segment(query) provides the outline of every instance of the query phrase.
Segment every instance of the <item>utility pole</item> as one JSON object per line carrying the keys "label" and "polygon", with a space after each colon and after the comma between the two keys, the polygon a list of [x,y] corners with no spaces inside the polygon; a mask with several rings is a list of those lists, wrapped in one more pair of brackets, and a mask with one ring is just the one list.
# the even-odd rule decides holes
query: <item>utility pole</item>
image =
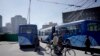
{"label": "utility pole", "polygon": [[97,2],[97,0],[94,1]]}
{"label": "utility pole", "polygon": [[28,23],[30,24],[30,18],[31,6],[31,0],[29,0],[29,6],[28,11],[27,18],[29,21]]}

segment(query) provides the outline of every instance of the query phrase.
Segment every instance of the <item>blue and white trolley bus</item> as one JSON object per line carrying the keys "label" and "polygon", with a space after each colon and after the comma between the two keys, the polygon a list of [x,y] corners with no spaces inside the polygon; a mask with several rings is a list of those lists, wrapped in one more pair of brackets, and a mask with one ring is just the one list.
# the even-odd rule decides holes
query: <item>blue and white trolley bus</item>
{"label": "blue and white trolley bus", "polygon": [[52,27],[47,27],[49,28],[41,29],[39,30],[38,35],[40,40],[45,43],[47,42],[47,38],[49,38],[49,36],[52,32]]}
{"label": "blue and white trolley bus", "polygon": [[84,42],[85,44],[87,34],[90,38],[91,43],[92,45],[90,46],[100,46],[100,21],[92,20],[78,20],[80,21],[75,21],[63,24],[59,26],[57,26],[58,29],[61,33],[61,31],[59,30],[64,29],[68,30],[67,37],[64,39],[69,39],[71,42],[72,46],[81,47],[85,47]]}
{"label": "blue and white trolley bus", "polygon": [[36,40],[38,36],[37,35],[37,25],[32,25],[28,24],[30,25],[20,25],[19,27],[18,40],[20,48],[27,47],[34,47],[35,43],[36,43],[35,40]]}
{"label": "blue and white trolley bus", "polygon": [[[59,33],[62,34],[64,30],[67,30],[69,32],[67,33],[67,37],[63,39],[69,39],[71,41],[72,46],[76,46],[76,47],[85,47],[84,43],[85,43],[86,37],[87,35],[90,37],[90,40],[92,44],[92,46],[100,46],[100,21],[96,21],[96,20],[78,20],[78,21],[73,21],[74,22],[65,23],[57,26],[55,26],[55,29],[58,31],[58,35]],[[45,34],[43,34],[44,33],[48,32],[46,30],[48,30],[48,29],[44,29],[42,31],[40,30],[42,34],[42,35],[45,35]],[[51,30],[49,32],[51,32]],[[46,39],[45,41],[47,41]],[[49,28],[51,28],[49,27]],[[47,36],[47,35],[46,35]],[[49,36],[49,35],[48,36]]]}

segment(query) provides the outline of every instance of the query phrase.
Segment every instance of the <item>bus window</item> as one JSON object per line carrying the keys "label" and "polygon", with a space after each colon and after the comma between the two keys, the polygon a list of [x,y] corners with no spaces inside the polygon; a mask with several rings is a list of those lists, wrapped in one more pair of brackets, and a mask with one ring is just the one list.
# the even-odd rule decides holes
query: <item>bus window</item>
{"label": "bus window", "polygon": [[80,25],[79,24],[77,25],[72,25],[67,27],[71,35],[72,34],[76,34],[80,32],[81,32]]}
{"label": "bus window", "polygon": [[32,30],[28,29],[27,32],[28,34],[32,33]]}
{"label": "bus window", "polygon": [[77,28],[77,32],[80,33],[81,33],[81,29],[80,25],[82,24],[79,24],[75,27]]}
{"label": "bus window", "polygon": [[98,31],[100,31],[100,25],[99,23],[97,27]]}
{"label": "bus window", "polygon": [[100,31],[100,27],[99,24],[95,23],[90,23],[86,26],[88,26],[88,31]]}
{"label": "bus window", "polygon": [[47,30],[45,30],[45,35],[49,35],[51,32],[51,30],[49,29]]}
{"label": "bus window", "polygon": [[21,27],[21,29],[20,33],[25,33],[26,31],[25,27]]}
{"label": "bus window", "polygon": [[32,33],[32,28],[30,27],[22,27],[21,26],[20,33]]}
{"label": "bus window", "polygon": [[44,32],[42,32],[42,36],[44,36]]}
{"label": "bus window", "polygon": [[49,35],[49,32],[45,32],[45,35]]}
{"label": "bus window", "polygon": [[93,26],[89,26],[88,31],[93,31]]}

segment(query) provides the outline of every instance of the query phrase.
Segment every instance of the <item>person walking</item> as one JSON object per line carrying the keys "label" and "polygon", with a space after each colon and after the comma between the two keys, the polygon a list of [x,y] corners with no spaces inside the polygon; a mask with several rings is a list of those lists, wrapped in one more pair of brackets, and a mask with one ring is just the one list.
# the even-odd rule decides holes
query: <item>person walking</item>
{"label": "person walking", "polygon": [[[87,50],[90,50],[91,43],[88,35],[87,34],[85,43],[86,49],[85,54],[87,54]],[[91,53],[92,54],[93,54],[92,50]]]}
{"label": "person walking", "polygon": [[36,50],[40,51],[40,47],[39,49],[40,45],[39,41],[38,36],[35,40],[36,44],[35,42],[35,51],[38,51]]}

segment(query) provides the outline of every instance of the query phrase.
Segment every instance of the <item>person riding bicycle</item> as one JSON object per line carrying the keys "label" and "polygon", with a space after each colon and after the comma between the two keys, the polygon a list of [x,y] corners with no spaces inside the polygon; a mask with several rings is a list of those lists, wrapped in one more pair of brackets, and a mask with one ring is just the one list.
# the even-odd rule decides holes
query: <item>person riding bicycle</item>
{"label": "person riding bicycle", "polygon": [[62,45],[63,41],[62,36],[60,34],[58,41],[59,53],[59,55],[62,55],[62,51],[61,51],[63,44]]}
{"label": "person riding bicycle", "polygon": [[62,44],[61,51],[65,48],[63,47],[69,46],[69,44],[71,44],[69,39],[67,39],[68,37],[69,31],[68,30],[64,30],[63,33],[61,33]]}
{"label": "person riding bicycle", "polygon": [[53,48],[55,53],[58,54],[56,52],[58,47],[58,43],[59,37],[58,39],[57,33],[53,33],[53,37],[54,36],[52,41],[53,43]]}
{"label": "person riding bicycle", "polygon": [[58,42],[58,37],[56,33],[53,33],[54,36],[52,41],[53,43],[54,48],[57,46]]}

